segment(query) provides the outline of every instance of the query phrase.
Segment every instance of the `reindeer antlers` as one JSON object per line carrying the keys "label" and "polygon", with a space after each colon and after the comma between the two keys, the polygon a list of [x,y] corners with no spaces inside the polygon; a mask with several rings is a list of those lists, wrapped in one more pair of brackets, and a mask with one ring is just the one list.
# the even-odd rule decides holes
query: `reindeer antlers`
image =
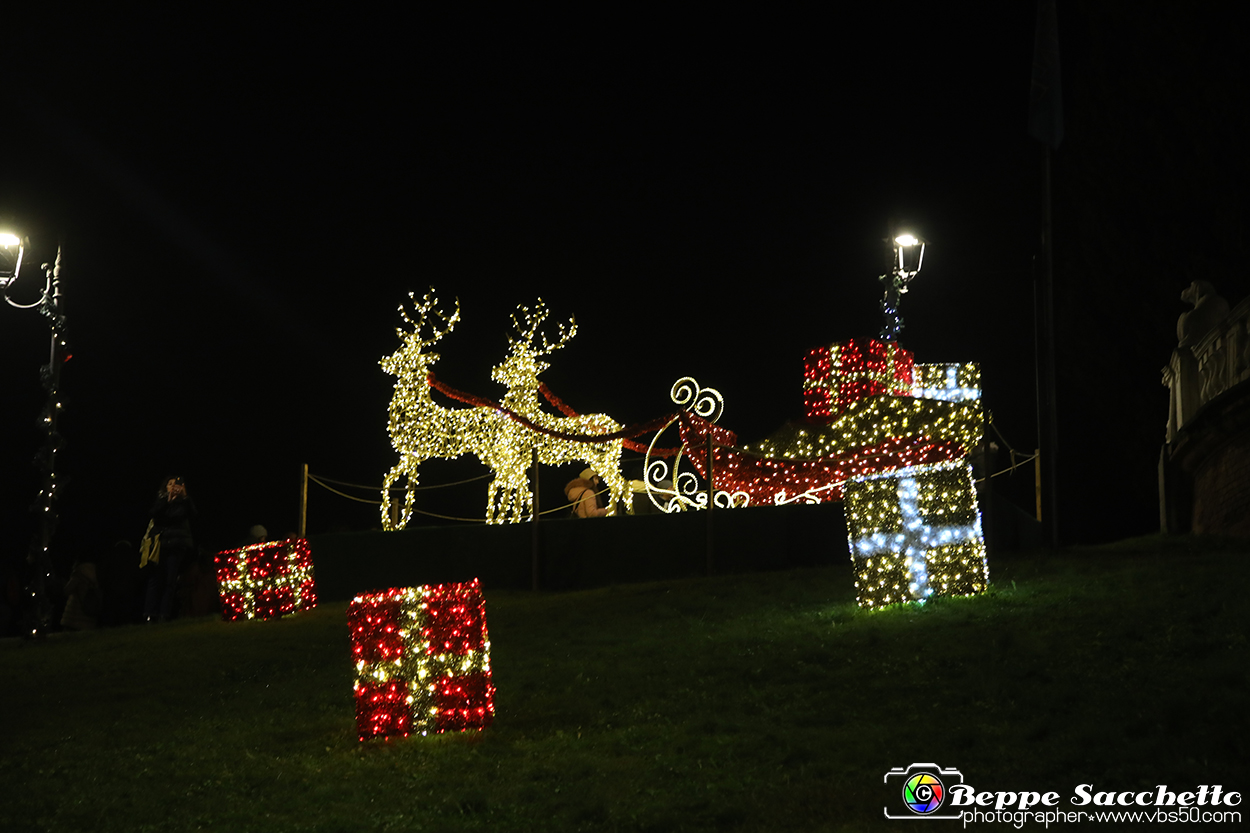
{"label": "reindeer antlers", "polygon": [[[515,347],[525,345],[533,355],[548,355],[563,347],[576,335],[577,329],[575,317],[571,317],[567,326],[563,323],[558,324],[559,338],[555,343],[551,342],[545,333],[539,333],[539,327],[549,316],[549,311],[544,301],[539,298],[533,312],[524,305],[518,307],[518,311],[524,319],[524,328],[517,318],[517,312],[510,316],[519,338],[509,337],[509,343]],[[534,342],[535,335],[542,335],[542,350],[538,349]]]}
{"label": "reindeer antlers", "polygon": [[[434,293],[434,287],[430,288],[419,305],[415,301],[415,293],[409,291],[409,297],[414,303],[414,315],[410,316],[401,303],[399,307],[400,316],[412,328],[411,335],[416,337],[415,341],[421,347],[431,346],[453,330],[460,317],[460,305],[457,297],[454,312],[449,316],[436,307],[438,300]],[[432,312],[445,326],[441,329],[431,323],[431,337],[427,339],[420,339],[420,330],[427,320],[427,315]],[[396,328],[397,335],[402,339],[406,339],[410,336],[401,328]]]}

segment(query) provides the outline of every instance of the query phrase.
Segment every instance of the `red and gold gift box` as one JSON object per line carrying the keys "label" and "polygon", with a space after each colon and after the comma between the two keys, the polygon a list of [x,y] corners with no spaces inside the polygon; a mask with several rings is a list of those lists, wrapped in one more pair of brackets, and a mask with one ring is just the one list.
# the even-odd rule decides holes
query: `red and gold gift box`
{"label": "red and gold gift box", "polygon": [[379,736],[402,736],[486,728],[495,717],[484,600],[478,579],[469,582],[407,588],[393,588],[379,593],[357,596],[348,606],[347,615],[356,670],[355,695],[358,734],[361,740]]}
{"label": "red and gold gift box", "polygon": [[808,420],[827,422],[838,416],[853,402],[875,395],[912,396],[914,356],[895,342],[872,339],[853,339],[811,350],[804,359],[804,404]]}
{"label": "red and gold gift box", "polygon": [[215,561],[223,619],[229,621],[240,619],[268,619],[314,608],[317,602],[311,553],[307,540],[301,538],[272,542],[266,542],[217,553]]}

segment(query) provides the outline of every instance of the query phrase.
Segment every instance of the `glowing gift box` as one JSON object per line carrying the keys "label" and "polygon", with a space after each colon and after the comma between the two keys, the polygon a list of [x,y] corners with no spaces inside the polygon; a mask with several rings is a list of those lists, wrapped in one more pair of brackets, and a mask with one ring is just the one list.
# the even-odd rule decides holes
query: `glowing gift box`
{"label": "glowing gift box", "polygon": [[289,539],[282,541],[261,543],[218,553],[215,560],[223,620],[230,621],[240,619],[268,619],[314,608],[317,602],[312,559],[308,543],[305,539]]}
{"label": "glowing gift box", "polygon": [[920,601],[939,595],[969,595],[985,591],[988,585],[988,569],[979,513],[969,465],[961,463],[899,470],[846,483],[844,495],[850,550],[855,567],[857,598],[860,607],[873,608],[903,602]]}
{"label": "glowing gift box", "polygon": [[470,582],[408,588],[393,588],[380,593],[357,596],[348,606],[347,615],[356,670],[355,695],[358,734],[361,740],[378,736],[402,736],[486,728],[495,717],[484,601],[477,578]]}
{"label": "glowing gift box", "polygon": [[915,364],[913,368],[913,388],[911,394],[913,397],[956,402],[978,401],[981,397],[980,366],[974,363],[960,364],[947,364]]}
{"label": "glowing gift box", "polygon": [[851,403],[872,396],[882,395],[911,396],[913,391],[913,355],[895,342],[872,339],[853,339],[814,349],[804,358],[804,402],[807,419],[814,421],[830,421],[845,410]]}

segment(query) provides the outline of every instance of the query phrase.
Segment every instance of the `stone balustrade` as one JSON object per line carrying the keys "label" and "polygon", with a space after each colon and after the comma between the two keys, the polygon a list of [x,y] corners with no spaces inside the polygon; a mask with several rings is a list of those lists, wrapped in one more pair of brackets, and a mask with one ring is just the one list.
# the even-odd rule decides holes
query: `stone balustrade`
{"label": "stone balustrade", "polygon": [[1200,384],[1200,399],[1202,404],[1206,404],[1237,384],[1250,378],[1250,297],[1237,305],[1224,320],[1211,329],[1194,347],[1194,355],[1197,360]]}

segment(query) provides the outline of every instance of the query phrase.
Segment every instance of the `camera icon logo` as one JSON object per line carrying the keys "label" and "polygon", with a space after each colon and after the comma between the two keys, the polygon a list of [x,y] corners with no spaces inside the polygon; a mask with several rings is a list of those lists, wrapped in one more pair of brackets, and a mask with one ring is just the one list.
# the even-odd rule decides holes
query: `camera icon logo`
{"label": "camera icon logo", "polygon": [[914,763],[905,768],[893,768],[884,775],[884,783],[898,789],[907,812],[892,813],[890,807],[884,807],[885,818],[894,819],[921,818],[944,819],[957,819],[961,817],[958,811],[945,814],[941,812],[950,788],[963,783],[963,777],[959,770],[952,768],[942,768],[932,763]]}

